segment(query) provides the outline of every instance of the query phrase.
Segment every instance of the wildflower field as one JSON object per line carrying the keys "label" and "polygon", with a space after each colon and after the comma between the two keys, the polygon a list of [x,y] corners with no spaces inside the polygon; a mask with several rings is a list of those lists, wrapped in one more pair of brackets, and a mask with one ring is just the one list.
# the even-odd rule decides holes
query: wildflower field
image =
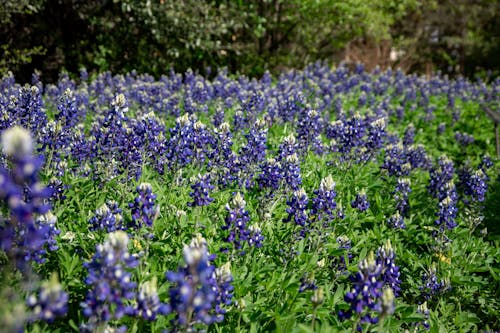
{"label": "wildflower field", "polygon": [[302,70],[254,79],[230,75],[221,69],[211,80],[191,72],[163,76],[158,80],[143,74],[114,75],[106,73],[90,78],[84,70],[76,80],[62,73],[57,84],[43,85],[35,74],[31,85],[19,85],[11,75],[0,80],[0,322],[2,332],[354,332],[492,332],[500,330],[500,163],[496,157],[494,125],[482,109],[485,105],[497,112],[500,80],[488,83],[435,76],[429,79],[392,70],[367,73],[361,65],[352,70],[315,63]]}

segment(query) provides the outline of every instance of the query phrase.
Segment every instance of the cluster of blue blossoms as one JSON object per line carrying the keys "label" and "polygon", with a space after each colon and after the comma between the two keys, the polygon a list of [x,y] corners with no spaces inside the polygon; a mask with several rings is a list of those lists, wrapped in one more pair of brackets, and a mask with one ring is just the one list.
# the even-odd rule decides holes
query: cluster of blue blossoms
{"label": "cluster of blue blossoms", "polygon": [[[246,203],[242,195],[238,192],[234,197],[231,203],[226,206],[227,214],[225,220],[225,225],[221,228],[228,233],[224,240],[238,250],[241,250],[244,242],[246,242],[251,246],[262,247],[262,242],[264,238],[261,233],[260,229],[256,224],[249,226],[247,225],[250,220],[248,211],[245,209]],[[222,251],[227,251],[227,248],[223,248]]]}
{"label": "cluster of blue blossoms", "polygon": [[33,145],[31,134],[26,130],[20,127],[13,127],[2,132],[2,144],[3,152],[9,161],[10,167],[0,165],[0,200],[5,203],[10,213],[9,218],[0,217],[0,247],[15,264],[23,271],[30,262],[44,263],[47,251],[57,250],[55,236],[59,233],[55,225],[56,218],[50,214],[50,205],[47,201],[51,194],[51,190],[40,183],[38,174],[43,162],[42,157],[33,155]]}
{"label": "cluster of blue blossoms", "polygon": [[350,306],[347,312],[343,310],[339,312],[339,317],[344,320],[349,319],[354,316],[359,317],[360,323],[357,330],[361,330],[361,324],[375,324],[379,322],[380,316],[384,316],[390,314],[394,311],[394,298],[398,296],[401,282],[400,278],[399,267],[394,264],[395,254],[389,240],[385,245],[378,249],[376,256],[372,252],[363,260],[359,264],[359,271],[350,276],[353,288],[346,294],[344,299]]}
{"label": "cluster of blue blossoms", "polygon": [[175,331],[190,331],[198,323],[209,324],[222,321],[226,312],[225,307],[231,304],[232,300],[232,277],[229,264],[224,265],[220,268],[216,268],[211,262],[215,257],[209,254],[207,247],[206,240],[198,234],[189,245],[185,245],[183,252],[185,266],[181,266],[176,272],[169,272],[166,274],[167,280],[174,284],[169,290],[171,311],[175,313],[175,318],[171,321]]}
{"label": "cluster of blue blossoms", "polygon": [[[154,321],[160,315],[167,315],[172,314],[171,327],[174,332],[190,330],[200,324],[209,324],[222,321],[226,312],[226,307],[232,303],[232,276],[230,272],[229,263],[218,269],[211,263],[215,257],[209,254],[205,239],[199,235],[188,245],[183,250],[185,266],[179,267],[178,271],[170,271],[166,273],[166,279],[172,284],[169,290],[170,299],[168,303],[161,302],[157,289],[157,282],[156,278],[142,283],[139,287],[133,280],[132,270],[139,264],[139,257],[128,252],[129,236],[122,230],[110,233],[104,243],[97,246],[96,252],[91,261],[84,265],[87,269],[88,275],[85,281],[89,288],[85,300],[81,304],[87,322],[80,327],[82,332],[104,331],[111,328],[112,322],[125,316],[140,317],[149,321]],[[125,325],[114,329],[121,331],[126,331]]]}

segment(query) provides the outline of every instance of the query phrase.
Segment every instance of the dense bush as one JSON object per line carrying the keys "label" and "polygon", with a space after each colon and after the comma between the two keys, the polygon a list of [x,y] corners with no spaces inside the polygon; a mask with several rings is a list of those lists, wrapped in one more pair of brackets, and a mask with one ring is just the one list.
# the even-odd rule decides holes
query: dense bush
{"label": "dense bush", "polygon": [[[213,69],[225,67],[232,71],[259,77],[267,70],[274,72],[288,68],[302,68],[306,64],[322,58],[335,63],[345,59],[369,61],[374,65],[400,67],[407,71],[438,70],[450,74],[464,73],[471,77],[483,70],[493,70],[492,76],[498,75],[498,18],[500,6],[497,2],[481,1],[471,4],[467,1],[406,0],[402,1],[311,0],[207,1],[183,0],[176,1],[108,0],[80,1],[40,0],[8,1],[0,12],[0,35],[2,55],[0,62],[0,73],[12,70],[20,82],[29,82],[34,69],[41,70],[43,82],[56,82],[59,71],[64,68],[75,76],[83,66],[92,72],[109,70],[124,73],[134,70],[150,73],[157,78],[171,68],[183,72],[190,68],[203,74],[208,66]],[[360,53],[365,56],[358,59],[350,54],[351,45],[361,46]],[[390,50],[399,57],[389,61]]]}

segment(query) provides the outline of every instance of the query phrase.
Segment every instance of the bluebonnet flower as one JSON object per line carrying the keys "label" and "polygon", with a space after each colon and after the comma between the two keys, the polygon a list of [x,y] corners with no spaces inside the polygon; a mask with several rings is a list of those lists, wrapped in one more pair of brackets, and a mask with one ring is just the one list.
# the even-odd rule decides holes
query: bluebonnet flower
{"label": "bluebonnet flower", "polygon": [[382,287],[383,289],[384,282],[379,279],[382,268],[381,265],[376,262],[372,251],[367,257],[358,264],[359,271],[350,277],[353,286],[351,290],[345,294],[344,300],[351,306],[347,311],[339,311],[338,316],[343,320],[349,319],[354,315],[360,316],[360,322],[376,324],[379,320],[378,316],[372,316],[371,312],[381,312],[381,307],[380,298],[383,293]]}
{"label": "bluebonnet flower", "polygon": [[251,128],[249,133],[244,136],[247,140],[247,144],[240,149],[237,160],[238,172],[239,184],[248,188],[254,185],[253,183],[256,169],[260,163],[264,161],[266,157],[267,141],[267,136],[268,130],[266,122],[262,119],[258,119]]}
{"label": "bluebonnet flower", "polygon": [[232,140],[232,134],[228,123],[224,122],[219,127],[215,129],[216,136],[213,142],[209,164],[211,171],[211,173],[217,175],[219,184],[225,186],[229,185],[231,183],[236,179],[236,175],[238,171],[237,159],[236,155],[232,150],[233,143]]}
{"label": "bluebonnet flower", "polygon": [[298,190],[302,183],[302,179],[299,159],[296,153],[291,154],[293,155],[286,156],[285,160],[281,160],[280,162],[282,169],[282,182],[283,186],[289,188],[293,190]]}
{"label": "bluebonnet flower", "polygon": [[386,130],[386,122],[384,118],[379,118],[369,124],[367,131],[367,135],[366,144],[367,148],[373,151],[381,149],[383,147],[384,141],[387,135]]}
{"label": "bluebonnet flower", "polygon": [[228,262],[215,270],[215,277],[212,277],[211,282],[213,287],[216,291],[215,306],[215,322],[222,322],[227,311],[226,307],[232,304],[233,292],[234,288],[232,285],[233,279],[230,268],[230,262]]}
{"label": "bluebonnet flower", "polygon": [[138,263],[137,257],[128,253],[128,245],[129,239],[127,235],[124,231],[116,231],[110,234],[104,244],[99,244],[96,248],[96,252],[89,263],[84,263],[84,267],[88,270],[88,275],[84,282],[90,287],[84,300],[81,304],[84,316],[90,319],[84,326],[90,330],[105,326],[110,320],[119,319],[125,315],[134,315],[135,311],[133,306],[127,304],[127,301],[133,300],[136,295],[135,289],[137,284],[131,281],[131,276],[130,269],[136,267]]}
{"label": "bluebonnet flower", "polygon": [[148,113],[139,118],[139,121],[134,122],[133,125],[134,132],[140,137],[144,139],[144,149],[146,157],[151,161],[156,170],[161,174],[165,172],[164,167],[169,164],[165,156],[167,148],[166,129],[162,121],[152,112]]}
{"label": "bluebonnet flower", "polygon": [[[38,256],[45,254],[47,250],[52,252],[58,250],[59,248],[56,240],[56,236],[60,234],[60,230],[56,228],[57,218],[50,210],[47,213],[39,215],[36,219],[36,223],[38,226],[40,232],[44,232],[45,244],[46,249],[38,252]],[[43,261],[43,258],[38,257],[38,261]]]}
{"label": "bluebonnet flower", "polygon": [[205,124],[200,121],[196,121],[193,125],[192,139],[193,141],[193,154],[194,162],[198,165],[203,165],[211,153],[210,148],[213,144],[215,139],[208,130]]}
{"label": "bluebonnet flower", "polygon": [[123,221],[122,210],[118,206],[116,202],[112,200],[109,200],[97,209],[94,216],[90,218],[89,223],[89,230],[93,231],[101,229],[101,230],[105,230],[108,232],[113,232],[119,230],[124,230]]}
{"label": "bluebonnet flower", "polygon": [[399,177],[404,176],[408,176],[411,170],[411,165],[408,163],[406,154],[405,153],[404,146],[400,143],[395,145],[393,144],[388,145],[385,151],[384,161],[380,168],[382,169],[386,169],[390,177],[391,176],[395,176]]}
{"label": "bluebonnet flower", "polygon": [[119,94],[112,100],[112,106],[107,112],[92,123],[91,133],[91,139],[85,143],[87,149],[90,150],[91,161],[95,166],[95,170],[100,172],[96,174],[103,176],[106,179],[111,179],[120,174],[125,174],[129,177],[134,176],[137,180],[142,171],[144,140],[135,130],[132,122],[125,115],[128,111],[128,106],[126,98],[123,94]]}
{"label": "bluebonnet flower", "polygon": [[242,195],[238,192],[234,197],[230,205],[226,205],[227,214],[225,220],[225,225],[221,228],[230,232],[224,240],[229,243],[236,249],[240,250],[242,247],[244,242],[248,242],[252,241],[252,244],[258,247],[261,246],[262,237],[259,232],[254,231],[252,236],[250,229],[247,225],[250,219],[248,211],[245,208],[246,203]]}
{"label": "bluebonnet flower", "polygon": [[284,137],[282,142],[279,147],[278,156],[278,160],[281,161],[285,161],[287,157],[291,156],[297,153],[297,151],[299,147],[295,137],[293,134],[291,134],[285,137]]}
{"label": "bluebonnet flower", "polygon": [[14,124],[28,129],[36,138],[41,131],[41,129],[47,124],[47,116],[43,110],[42,90],[36,86],[25,86],[20,88],[18,97],[15,101],[15,105],[10,116],[14,118]]}
{"label": "bluebonnet flower", "polygon": [[410,183],[411,185],[410,179],[406,178],[398,178],[394,193],[394,198],[396,202],[396,208],[399,213],[403,216],[408,216],[409,206],[409,201],[408,197],[411,192]]}
{"label": "bluebonnet flower", "polygon": [[395,254],[389,239],[385,244],[377,250],[376,261],[381,267],[381,278],[385,285],[391,288],[395,297],[398,297],[401,289],[400,286],[401,282],[400,278],[399,266],[395,266]]}
{"label": "bluebonnet flower", "polygon": [[401,215],[399,211],[396,211],[396,213],[392,215],[392,216],[388,218],[387,222],[389,226],[395,229],[405,229],[406,227],[403,216]]}
{"label": "bluebonnet flower", "polygon": [[428,187],[430,194],[434,197],[442,199],[444,195],[442,194],[447,192],[444,186],[451,181],[453,177],[455,171],[453,163],[450,159],[443,155],[439,158],[438,162],[438,166],[431,169],[430,172],[430,181]]}
{"label": "bluebonnet flower", "polygon": [[[389,240],[383,246],[378,249],[376,258],[372,252],[363,260],[359,264],[359,272],[350,276],[353,286],[352,290],[345,295],[345,301],[351,304],[349,311],[340,311],[338,316],[342,319],[348,319],[357,314],[360,318],[360,324],[367,323],[376,324],[379,320],[377,314],[383,317],[393,313],[394,309],[394,297],[397,297],[400,290],[399,267],[394,264],[395,255]],[[358,331],[362,327],[358,325]]]}
{"label": "bluebonnet flower", "polygon": [[152,280],[145,282],[140,285],[138,294],[137,295],[137,307],[135,311],[137,316],[149,321],[155,321],[158,315],[164,315],[169,314],[171,310],[169,305],[161,302],[158,295],[157,286],[157,281],[155,277]]}
{"label": "bluebonnet flower", "polygon": [[289,214],[284,220],[284,222],[289,222],[293,220],[296,224],[302,227],[301,233],[305,232],[309,220],[307,207],[309,202],[308,197],[306,193],[302,187],[298,190],[293,192],[291,198],[287,202],[288,207],[285,211]]}
{"label": "bluebonnet flower", "polygon": [[366,191],[362,190],[360,192],[356,194],[356,198],[351,202],[351,207],[359,210],[363,212],[369,209],[370,205],[369,201],[367,199]]}
{"label": "bluebonnet flower", "polygon": [[38,179],[38,174],[43,162],[41,158],[32,155],[33,144],[30,133],[21,127],[13,127],[2,132],[2,143],[3,151],[10,161],[12,166],[10,170],[0,166],[0,200],[4,201],[10,212],[10,219],[3,219],[0,223],[0,246],[20,269],[24,268],[26,262],[35,261],[42,264],[45,260],[44,255],[47,250],[57,249],[54,238],[58,231],[55,227],[55,220],[42,218],[38,219],[35,217],[48,213],[50,209],[49,199],[52,190],[43,186]]}
{"label": "bluebonnet flower", "polygon": [[132,216],[132,220],[129,224],[129,228],[138,229],[144,226],[148,227],[152,227],[155,220],[159,213],[159,207],[156,203],[156,196],[157,195],[153,194],[151,184],[147,183],[142,183],[136,187],[137,196],[132,203],[129,203],[129,207],[131,210]]}
{"label": "bluebonnet flower", "polygon": [[446,123],[440,123],[437,129],[437,133],[439,134],[443,134],[446,129]]}
{"label": "bluebonnet flower", "polygon": [[[444,198],[439,202],[438,206],[439,208],[437,213],[436,211],[437,220],[436,218],[435,224],[439,226],[442,230],[446,226],[450,230],[456,227],[458,225],[455,221],[458,211],[457,205],[457,201],[454,197],[449,195]],[[452,181],[447,185],[454,188]],[[451,193],[456,193],[455,191]]]}
{"label": "bluebonnet flower", "polygon": [[193,202],[189,202],[188,205],[193,207],[200,206],[205,206],[210,204],[214,199],[210,197],[210,191],[214,189],[214,187],[210,182],[210,174],[201,175],[199,173],[197,177],[193,177],[192,182],[195,182],[191,186],[192,190],[189,194],[193,200]]}
{"label": "bluebonnet flower", "polygon": [[488,188],[487,181],[487,177],[483,170],[479,169],[473,172],[469,167],[465,167],[459,170],[460,187],[463,189],[464,195],[470,198],[474,202],[483,202]]}
{"label": "bluebonnet flower", "polygon": [[171,169],[176,170],[186,166],[192,161],[194,153],[193,150],[193,126],[196,119],[194,115],[190,117],[191,116],[187,113],[182,116],[177,118],[175,127],[169,129],[170,133],[170,138],[168,141],[166,149],[165,157],[168,162]]}
{"label": "bluebonnet flower", "polygon": [[50,181],[47,186],[51,190],[52,194],[51,193],[50,201],[52,204],[56,202],[58,202],[63,203],[66,198],[65,192],[68,187],[68,185],[64,184],[59,178],[53,177]]}
{"label": "bluebonnet flower", "polygon": [[299,293],[302,293],[306,291],[307,290],[316,290],[318,287],[314,278],[314,277],[307,274],[304,274],[301,278],[300,280]]}
{"label": "bluebonnet flower", "polygon": [[383,293],[381,299],[381,317],[385,317],[394,313],[395,309],[395,303],[394,298],[395,296],[393,291],[392,288],[388,287],[389,288],[384,288]]}
{"label": "bluebonnet flower", "polygon": [[432,163],[430,159],[427,155],[426,151],[423,145],[419,144],[417,145],[413,145],[405,147],[405,152],[408,163],[410,163],[412,169],[420,168],[425,170],[429,170],[432,166]]}
{"label": "bluebonnet flower", "polygon": [[260,226],[258,224],[254,223],[255,224],[250,225],[248,229],[249,231],[248,242],[250,246],[254,246],[258,248],[262,247],[262,243],[264,239],[264,237],[262,234]]}
{"label": "bluebonnet flower", "polygon": [[429,320],[430,314],[429,310],[427,307],[427,302],[423,302],[423,303],[418,305],[417,310],[416,312],[423,315],[424,316],[424,320],[422,322],[418,322],[416,325],[417,327],[421,325],[425,328],[423,329],[429,330],[430,328],[430,324],[428,320]]}
{"label": "bluebonnet flower", "polygon": [[449,281],[444,280],[438,281],[436,265],[433,263],[430,267],[428,271],[425,271],[422,275],[422,285],[418,288],[421,292],[421,297],[427,301],[431,299],[435,296],[441,293],[445,292],[451,288]]}
{"label": "bluebonnet flower", "polygon": [[411,122],[407,127],[404,134],[403,141],[403,145],[408,146],[408,145],[412,145],[414,143],[415,133],[415,127]]}
{"label": "bluebonnet flower", "polygon": [[266,188],[271,190],[271,195],[277,190],[279,189],[282,182],[282,176],[283,178],[281,167],[281,163],[274,158],[269,158],[260,166],[261,172],[257,178],[257,182],[260,188]]}
{"label": "bluebonnet flower", "polygon": [[465,146],[472,144],[474,142],[474,138],[473,136],[468,134],[468,133],[455,132],[455,139],[459,145],[460,146],[462,147]]}
{"label": "bluebonnet flower", "polygon": [[244,135],[247,140],[247,144],[241,148],[239,155],[240,161],[245,168],[247,168],[252,165],[256,165],[260,163],[265,160],[267,145],[267,137],[268,129],[265,120],[261,119],[258,119],[251,128],[249,133]]}
{"label": "bluebonnet flower", "polygon": [[319,113],[315,110],[307,110],[307,109],[299,113],[299,117],[297,127],[297,135],[299,150],[300,154],[305,154],[309,149],[312,145],[313,150],[318,154],[322,153],[323,149],[323,145],[320,136],[323,130],[323,121]]}
{"label": "bluebonnet flower", "polygon": [[482,170],[486,177],[487,175],[486,173],[488,169],[489,169],[494,165],[492,161],[490,156],[486,154],[486,155],[483,156],[478,168]]}
{"label": "bluebonnet flower", "polygon": [[213,126],[217,128],[218,127],[223,123],[224,123],[225,113],[223,109],[219,106],[217,106],[216,110],[212,118],[212,122]]}
{"label": "bluebonnet flower", "polygon": [[210,263],[213,258],[208,252],[206,242],[204,238],[199,235],[192,240],[190,245],[185,245],[183,251],[184,261],[186,265],[179,268],[177,272],[170,271],[166,273],[167,280],[173,283],[169,291],[170,299],[170,305],[175,317],[172,321],[174,327],[174,331],[185,330],[191,330],[197,323],[209,324],[222,321],[225,313],[225,306],[231,304],[232,292],[232,277],[228,265],[222,267],[222,269],[217,271],[215,267]]}
{"label": "bluebonnet flower", "polygon": [[322,221],[326,224],[331,221],[335,218],[334,212],[337,207],[335,200],[337,194],[335,190],[335,183],[330,175],[325,178],[321,180],[319,189],[314,191],[315,196],[312,200],[311,215],[315,216],[318,221]]}
{"label": "bluebonnet flower", "polygon": [[68,310],[68,294],[64,291],[55,274],[53,274],[50,280],[42,282],[40,287],[36,294],[32,294],[28,297],[26,302],[31,312],[29,320],[30,322],[39,321],[45,321],[51,324],[56,318],[65,316]]}

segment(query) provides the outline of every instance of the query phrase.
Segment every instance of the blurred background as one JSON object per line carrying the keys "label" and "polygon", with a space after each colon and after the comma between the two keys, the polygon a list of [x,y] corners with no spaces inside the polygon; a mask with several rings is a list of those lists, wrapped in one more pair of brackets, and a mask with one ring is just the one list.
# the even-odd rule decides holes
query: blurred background
{"label": "blurred background", "polygon": [[343,62],[349,64],[364,63],[366,69],[400,68],[405,72],[416,72],[429,75],[439,71],[450,76],[463,75],[473,78],[491,79],[499,75],[500,67],[500,1],[494,0],[344,0],[261,0],[257,1],[147,0],[0,0],[0,76],[11,70],[19,82],[29,82],[34,71],[39,71],[44,82],[54,82],[62,69],[77,77],[82,66],[92,73],[109,70],[117,74],[133,70],[149,73],[157,77],[173,69],[181,73],[190,68],[204,75],[213,75],[218,68],[227,67],[228,72],[259,76],[266,71],[275,72],[291,68],[300,68],[319,59],[332,64]]}

